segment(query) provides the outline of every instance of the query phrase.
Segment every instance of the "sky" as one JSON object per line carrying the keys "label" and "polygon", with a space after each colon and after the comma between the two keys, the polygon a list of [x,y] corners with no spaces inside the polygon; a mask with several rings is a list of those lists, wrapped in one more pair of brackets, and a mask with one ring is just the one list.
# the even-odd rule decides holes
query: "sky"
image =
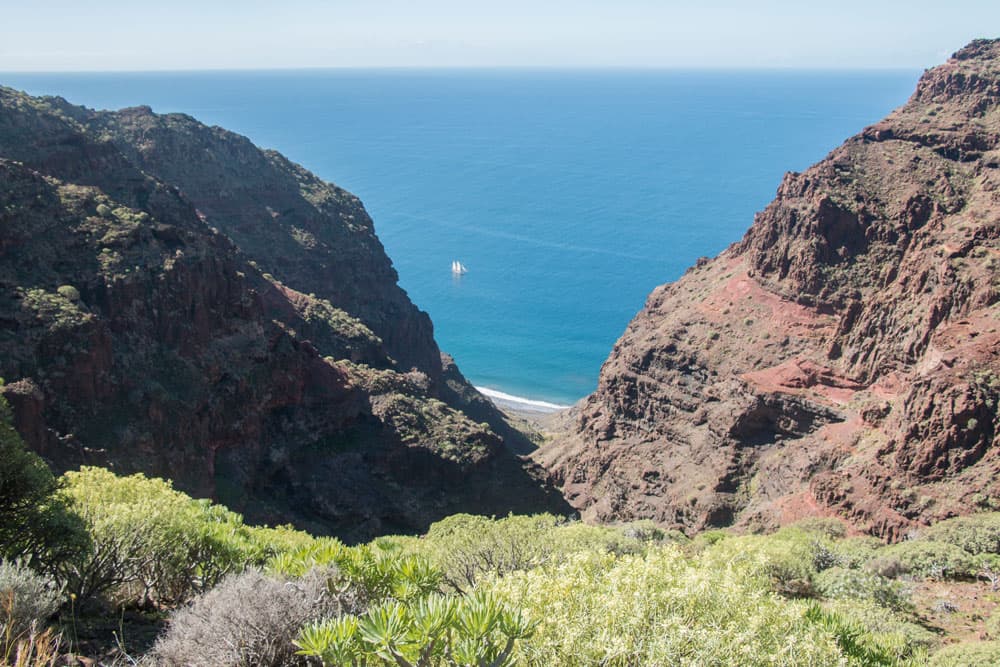
{"label": "sky", "polygon": [[0,0],[0,71],[73,71],[392,67],[557,67],[750,68],[920,68],[934,66],[975,37],[1000,37],[1000,0],[769,0],[753,1],[723,0],[489,0],[241,0],[233,2],[198,0],[147,2],[140,0]]}

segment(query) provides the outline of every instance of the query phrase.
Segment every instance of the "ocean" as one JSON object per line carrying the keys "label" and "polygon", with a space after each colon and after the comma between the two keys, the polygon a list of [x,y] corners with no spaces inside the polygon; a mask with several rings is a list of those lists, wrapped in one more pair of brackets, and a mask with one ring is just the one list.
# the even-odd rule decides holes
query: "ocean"
{"label": "ocean", "polygon": [[[774,194],[784,172],[802,170],[906,100],[921,73],[914,71],[575,71],[501,70],[333,70],[167,73],[0,74],[0,83],[35,94],[54,94],[97,109],[149,104],[156,112],[181,112],[249,136],[257,145],[274,149],[361,197],[411,299],[432,317],[439,346],[454,356],[468,379],[503,400],[533,401],[538,409],[573,403],[595,388],[600,365],[654,286],[676,279],[700,256],[712,256],[739,239]],[[456,259],[469,269],[463,276],[451,274]]]}

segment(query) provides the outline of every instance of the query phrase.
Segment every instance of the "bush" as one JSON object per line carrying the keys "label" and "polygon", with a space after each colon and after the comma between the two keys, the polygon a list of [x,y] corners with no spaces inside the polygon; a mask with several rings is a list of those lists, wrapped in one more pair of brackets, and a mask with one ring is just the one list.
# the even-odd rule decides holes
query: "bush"
{"label": "bush", "polygon": [[817,593],[823,597],[832,599],[847,598],[862,600],[870,600],[883,607],[899,610],[910,608],[908,596],[900,583],[871,572],[834,567],[817,574],[815,578],[815,588]]}
{"label": "bush", "polygon": [[886,546],[880,539],[868,536],[860,536],[839,540],[832,545],[832,550],[836,554],[837,564],[843,567],[855,569],[861,567],[875,558],[878,552]]}
{"label": "bush", "polygon": [[910,659],[935,647],[939,640],[938,635],[918,624],[910,621],[907,616],[890,610],[870,600],[842,599],[823,602],[821,607],[826,611],[835,613],[849,622],[864,629],[863,635],[858,639],[870,646],[894,650],[897,660]]}
{"label": "bush", "polygon": [[348,592],[332,595],[327,585],[333,573],[319,568],[301,578],[291,579],[268,576],[255,569],[227,577],[214,588],[173,614],[166,633],[158,639],[151,652],[154,664],[166,666],[183,665],[187,667],[264,667],[306,663],[294,656],[296,649],[292,642],[301,628],[308,623],[341,614],[357,612],[356,600]]}
{"label": "bush", "polygon": [[318,567],[334,567],[339,574],[337,579],[330,582],[336,588],[351,587],[365,603],[376,604],[387,600],[410,601],[438,591],[442,582],[442,574],[423,557],[402,554],[399,546],[392,540],[380,538],[372,544],[355,547],[346,547],[334,539],[324,537],[294,551],[280,554],[270,560],[268,564],[269,571],[286,576],[301,576]]}
{"label": "bush", "polygon": [[947,579],[966,579],[976,576],[978,569],[977,564],[971,554],[956,546],[947,543],[918,540],[913,540],[890,546],[880,551],[878,556],[866,565],[870,570],[887,577],[903,575],[942,580]]}
{"label": "bush", "polygon": [[1000,513],[991,512],[945,520],[922,531],[921,540],[947,543],[958,547],[972,554],[1000,554]]}
{"label": "bush", "polygon": [[12,424],[12,415],[5,398],[0,394],[0,558],[24,560],[36,569],[50,571],[63,561],[75,559],[86,546],[87,538],[82,523],[54,493],[59,488],[56,480],[45,463],[36,455],[28,450]]}
{"label": "bush", "polygon": [[39,626],[56,613],[61,603],[61,597],[55,582],[18,563],[0,560],[0,621],[3,624],[3,637],[21,636],[27,633],[33,625]]}
{"label": "bush", "polygon": [[118,477],[108,470],[84,467],[80,471],[66,473],[63,494],[86,524],[91,540],[86,556],[67,564],[62,571],[71,591],[83,599],[106,595],[114,602],[161,605],[175,604],[211,587],[227,574],[262,564],[275,553],[276,545],[291,541],[294,532],[286,529],[256,529],[245,526],[240,516],[208,501],[195,500],[173,489],[169,482],[137,475]]}
{"label": "bush", "polygon": [[409,605],[391,601],[371,610],[363,617],[345,616],[310,625],[302,630],[295,642],[301,649],[300,654],[319,658],[324,665],[388,664],[393,665],[445,665],[457,667],[464,665],[487,665],[501,667],[513,664],[513,653],[519,641],[531,636],[535,626],[520,613],[511,610],[491,596],[479,593],[466,597],[434,595],[422,598]]}
{"label": "bush", "polygon": [[719,542],[704,552],[701,559],[708,565],[721,564],[738,559],[746,560],[768,577],[774,591],[789,597],[811,597],[814,593],[814,578],[818,570],[817,566],[818,556],[827,541],[814,533],[787,529],[768,536],[746,536],[732,537]]}
{"label": "bush", "polygon": [[80,294],[77,288],[71,285],[62,285],[56,290],[59,295],[71,301],[75,302],[80,300]]}
{"label": "bush", "polygon": [[957,644],[945,647],[933,655],[928,663],[929,667],[995,667],[1000,664],[1000,641],[991,641],[987,642],[970,642]]}
{"label": "bush", "polygon": [[457,514],[434,524],[422,540],[399,540],[405,549],[424,555],[442,571],[446,583],[456,591],[472,590],[483,576],[500,576],[510,572],[531,569],[546,563],[561,561],[570,554],[585,551],[627,553],[640,551],[645,548],[645,532],[642,539],[624,535],[626,529],[588,525],[547,514],[531,516],[511,516],[499,520],[477,515]]}
{"label": "bush", "polygon": [[668,544],[637,555],[582,553],[571,555],[563,562],[487,580],[480,587],[496,595],[513,608],[522,608],[529,619],[539,622],[534,635],[514,652],[518,665],[765,665],[840,665],[842,655],[831,634],[806,618],[807,604],[775,596],[755,557],[738,556],[729,561],[689,562],[677,547]]}

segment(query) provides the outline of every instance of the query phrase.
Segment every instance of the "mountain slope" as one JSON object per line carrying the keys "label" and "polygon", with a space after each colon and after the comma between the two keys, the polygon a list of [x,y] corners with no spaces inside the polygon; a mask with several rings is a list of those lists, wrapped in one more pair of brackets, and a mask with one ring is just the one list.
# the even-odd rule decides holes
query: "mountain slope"
{"label": "mountain slope", "polygon": [[182,116],[157,116],[147,109],[95,113],[54,98],[38,99],[0,87],[0,374],[24,439],[60,471],[86,462],[169,477],[183,490],[221,500],[255,520],[293,521],[314,531],[360,540],[383,532],[420,530],[436,519],[459,510],[498,513],[547,507],[561,512],[566,507],[504,443],[521,448],[523,438],[439,356],[429,319],[409,302],[361,204],[352,195],[322,181],[277,154],[257,149],[246,139]]}
{"label": "mountain slope", "polygon": [[914,524],[1000,504],[1000,450],[997,438],[997,411],[1000,389],[1000,42],[979,40],[924,75],[910,101],[883,121],[864,130],[805,172],[787,174],[775,199],[756,219],[743,240],[712,260],[702,260],[677,282],[657,288],[616,345],[602,369],[598,390],[586,400],[563,435],[537,455],[573,505],[599,520],[645,518],[695,528],[711,525],[771,526],[805,515],[839,515],[876,534],[898,539]]}

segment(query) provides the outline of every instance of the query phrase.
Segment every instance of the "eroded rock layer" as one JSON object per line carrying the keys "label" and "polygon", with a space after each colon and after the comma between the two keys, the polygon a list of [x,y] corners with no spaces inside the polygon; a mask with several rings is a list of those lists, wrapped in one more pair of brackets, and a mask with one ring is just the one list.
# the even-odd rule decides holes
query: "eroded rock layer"
{"label": "eroded rock layer", "polygon": [[896,539],[918,523],[1000,504],[1000,457],[996,414],[1000,397],[1000,55],[1000,41],[979,40],[957,53],[946,64],[926,72],[910,100],[887,118],[850,139],[805,173],[787,173],[773,202],[757,216],[743,240],[711,260],[701,260],[677,282],[657,288],[616,345],[602,369],[598,390],[581,405],[568,431],[538,454],[572,504],[592,518],[603,520],[642,518],[693,528],[715,525],[766,527],[807,515],[837,515],[872,533]]}

